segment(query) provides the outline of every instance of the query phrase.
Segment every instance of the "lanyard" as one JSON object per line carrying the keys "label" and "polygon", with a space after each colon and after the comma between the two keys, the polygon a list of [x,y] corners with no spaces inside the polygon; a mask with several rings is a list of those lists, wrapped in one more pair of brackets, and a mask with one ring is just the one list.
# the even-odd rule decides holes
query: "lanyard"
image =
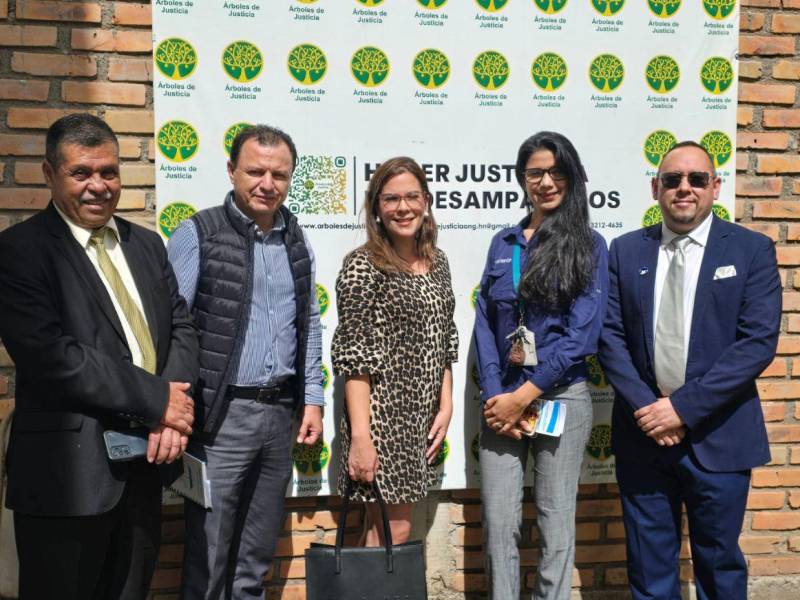
{"label": "lanyard", "polygon": [[521,271],[520,258],[521,252],[519,244],[514,243],[513,247],[512,262],[512,266],[513,288],[516,295],[518,292],[519,284],[521,276]]}

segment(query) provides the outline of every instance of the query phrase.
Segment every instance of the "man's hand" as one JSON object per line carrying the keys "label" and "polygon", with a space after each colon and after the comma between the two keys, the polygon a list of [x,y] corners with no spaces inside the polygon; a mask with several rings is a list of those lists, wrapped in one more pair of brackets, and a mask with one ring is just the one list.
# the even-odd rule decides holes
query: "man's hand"
{"label": "man's hand", "polygon": [[181,457],[185,451],[188,443],[188,437],[173,429],[162,425],[151,431],[148,437],[147,458],[147,462],[159,464],[165,463],[169,464]]}
{"label": "man's hand", "polygon": [[302,410],[301,421],[296,442],[311,446],[316,443],[318,439],[322,436],[323,429],[322,414],[322,407],[315,405],[305,404]]}
{"label": "man's hand", "polygon": [[675,410],[671,403],[669,397],[662,397],[653,403],[634,412],[634,416],[640,429],[650,437],[657,439],[661,434],[675,430],[683,426],[685,422]]}
{"label": "man's hand", "polygon": [[529,402],[521,402],[519,398],[513,393],[502,393],[488,399],[484,408],[484,418],[491,429],[500,434],[508,435],[513,432],[517,434],[510,436],[520,440],[519,429],[517,425],[523,413]]}
{"label": "man's hand", "polygon": [[654,439],[659,446],[674,446],[679,444],[685,436],[687,432],[686,426],[682,426],[677,429],[665,432],[654,437]]}
{"label": "man's hand", "polygon": [[192,433],[192,425],[194,421],[194,402],[186,393],[191,387],[189,383],[175,382],[169,382],[170,392],[167,407],[164,416],[162,417],[161,424],[169,428],[177,430],[180,434],[189,435]]}

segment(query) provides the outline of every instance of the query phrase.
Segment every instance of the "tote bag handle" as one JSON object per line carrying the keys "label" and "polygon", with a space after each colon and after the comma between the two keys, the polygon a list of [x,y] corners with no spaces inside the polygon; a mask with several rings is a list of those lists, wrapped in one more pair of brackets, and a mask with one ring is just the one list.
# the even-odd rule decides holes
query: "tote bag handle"
{"label": "tote bag handle", "polygon": [[[343,500],[343,504],[340,512],[335,547],[335,571],[338,575],[341,571],[341,554],[344,538],[344,532],[346,521],[346,516],[350,506],[350,497],[353,486],[353,479],[348,479],[347,486]],[[381,495],[377,481],[373,481],[372,487],[378,504],[380,509],[383,525],[384,536],[386,543],[386,573],[393,572],[393,556],[391,531],[389,525],[389,521],[384,500]]]}

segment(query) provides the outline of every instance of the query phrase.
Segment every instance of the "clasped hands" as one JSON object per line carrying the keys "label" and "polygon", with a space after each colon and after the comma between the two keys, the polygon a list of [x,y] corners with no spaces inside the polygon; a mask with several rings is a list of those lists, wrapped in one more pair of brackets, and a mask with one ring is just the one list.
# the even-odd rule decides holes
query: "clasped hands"
{"label": "clasped hands", "polygon": [[634,412],[634,416],[640,429],[660,446],[673,446],[679,444],[685,436],[687,431],[683,420],[675,410],[669,397],[663,397],[650,404]]}
{"label": "clasped hands", "polygon": [[192,432],[192,427],[194,420],[194,402],[187,393],[191,387],[189,383],[175,382],[170,382],[167,407],[159,425],[149,433],[147,451],[147,462],[159,464],[165,463],[169,464],[181,457],[185,451],[188,443],[188,437]]}
{"label": "clasped hands", "polygon": [[488,399],[484,407],[484,417],[488,426],[497,433],[519,440],[524,433],[530,433],[530,424],[523,417],[526,408],[536,398],[522,392],[521,388],[511,393],[502,393]]}

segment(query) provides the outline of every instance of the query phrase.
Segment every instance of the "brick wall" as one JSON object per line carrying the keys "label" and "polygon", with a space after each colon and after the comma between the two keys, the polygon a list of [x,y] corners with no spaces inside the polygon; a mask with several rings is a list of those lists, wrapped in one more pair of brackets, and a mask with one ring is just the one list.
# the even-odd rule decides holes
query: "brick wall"
{"label": "brick wall", "polygon": [[[772,463],[755,471],[741,543],[749,562],[754,598],[794,598],[800,579],[800,157],[798,153],[800,59],[796,56],[800,26],[800,0],[743,0],[740,43],[740,102],[738,111],[737,214],[744,225],[769,235],[777,244],[784,290],[783,332],[775,361],[768,368],[759,384],[772,447]],[[48,199],[40,169],[45,129],[55,118],[72,111],[91,111],[105,118],[120,136],[125,190],[119,207],[128,217],[153,228],[154,217],[153,121],[151,78],[151,8],[149,3],[0,0],[0,230],[44,207]],[[429,579],[435,598],[480,597],[485,584],[481,564],[480,504],[475,491],[437,492],[417,510],[419,532],[428,532]],[[617,597],[625,589],[624,537],[615,485],[584,485],[579,490],[575,587],[587,598]],[[311,541],[332,540],[337,512],[336,498],[291,499],[267,598],[304,599],[302,553]],[[183,523],[179,506],[164,508],[164,542],[153,586],[154,599],[173,598],[179,581]],[[531,587],[536,562],[533,500],[525,496],[525,548],[522,553],[525,586]],[[13,407],[14,366],[0,344],[0,419]],[[682,578],[688,582],[692,578],[686,545],[683,553]],[[354,514],[349,521],[353,527],[359,518]]]}

